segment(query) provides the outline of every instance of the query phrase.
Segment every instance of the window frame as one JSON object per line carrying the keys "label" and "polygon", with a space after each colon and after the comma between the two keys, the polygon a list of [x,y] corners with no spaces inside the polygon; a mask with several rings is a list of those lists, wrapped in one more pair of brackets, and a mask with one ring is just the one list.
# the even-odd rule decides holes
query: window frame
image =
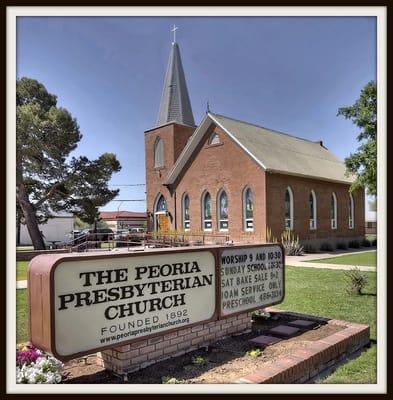
{"label": "window frame", "polygon": [[314,191],[315,190],[311,190],[309,196],[309,208],[310,206],[310,196],[312,197],[313,201],[313,214],[312,218],[309,218],[309,229],[312,230],[316,230],[317,228],[317,202],[316,195]]}
{"label": "window frame", "polygon": [[[254,232],[254,203],[252,189],[248,186],[246,186],[243,190],[242,198],[243,212],[243,231],[248,232]],[[250,191],[251,196],[252,212],[252,218],[247,218],[247,201],[246,196],[248,191]],[[251,221],[252,226],[251,228],[247,226],[249,221]]]}
{"label": "window frame", "polygon": [[349,199],[348,218],[348,225],[349,229],[354,229],[355,225],[355,221],[354,220],[355,216],[354,209],[354,199],[352,193],[349,193]]}
{"label": "window frame", "polygon": [[[217,194],[217,222],[217,227],[219,232],[228,232],[229,228],[229,217],[228,212],[229,206],[228,195],[224,188],[221,188]],[[222,220],[221,215],[221,196],[224,195],[225,193],[226,199],[227,209],[226,214],[227,212],[227,218]],[[221,225],[222,223],[226,223],[226,227],[222,228]]]}
{"label": "window frame", "polygon": [[[159,193],[156,198],[154,205],[153,216],[154,227],[154,231],[158,231],[158,224],[157,215],[162,214],[168,215],[168,208],[167,201],[165,197],[162,193]],[[166,208],[167,209],[158,211],[158,205],[161,199],[162,197],[165,203]]]}
{"label": "window frame", "polygon": [[[164,145],[163,140],[159,137],[161,136],[157,136],[154,145],[154,167],[155,169],[159,169],[164,167]],[[160,165],[158,165],[158,150],[160,153],[161,161]],[[159,150],[158,147],[158,146],[160,146]]]}
{"label": "window frame", "polygon": [[[210,135],[210,136],[207,143],[209,145],[207,146],[212,146],[221,144],[222,143],[220,137],[218,133],[214,132]],[[217,139],[219,141],[213,141]]]}
{"label": "window frame", "polygon": [[[182,200],[182,222],[183,230],[185,231],[189,231],[190,229],[190,217],[189,212],[190,206],[190,198],[187,192],[186,191],[183,195]],[[185,210],[186,212],[185,201],[187,197],[188,199],[188,217],[189,217],[186,221],[185,215],[186,216]]]}
{"label": "window frame", "polygon": [[[209,192],[210,191],[204,191],[201,198],[201,208],[202,226],[202,230],[206,232],[211,232],[213,228],[212,219],[211,197],[211,196]],[[210,198],[210,220],[209,218],[205,218],[205,201],[207,194]],[[210,223],[210,227],[206,228],[206,223]]]}
{"label": "window frame", "polygon": [[[284,213],[284,225],[285,229],[293,230],[294,228],[294,197],[292,187],[288,186],[285,191],[284,200],[284,208],[285,206]],[[286,200],[286,196],[287,192],[289,195],[289,218],[286,218],[286,206],[285,204]],[[289,220],[289,226],[286,225]]]}
{"label": "window frame", "polygon": [[[338,228],[337,207],[337,197],[335,193],[336,192],[332,192],[331,197],[331,203],[333,200],[333,209],[334,215],[333,219],[331,214],[331,229],[333,230],[337,230]],[[332,210],[332,202],[331,204],[331,212]]]}

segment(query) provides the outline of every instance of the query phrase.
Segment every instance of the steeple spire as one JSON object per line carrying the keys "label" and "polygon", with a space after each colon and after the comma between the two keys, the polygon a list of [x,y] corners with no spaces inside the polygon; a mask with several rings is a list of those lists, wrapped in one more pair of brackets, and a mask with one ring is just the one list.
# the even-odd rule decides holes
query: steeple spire
{"label": "steeple spire", "polygon": [[175,33],[178,28],[174,26],[172,32],[174,32],[174,42],[172,42],[172,46],[169,58],[160,105],[158,117],[156,125],[158,126],[163,125],[169,122],[174,122],[185,125],[195,126],[195,124],[189,97],[185,77],[181,60],[179,47],[175,40]]}

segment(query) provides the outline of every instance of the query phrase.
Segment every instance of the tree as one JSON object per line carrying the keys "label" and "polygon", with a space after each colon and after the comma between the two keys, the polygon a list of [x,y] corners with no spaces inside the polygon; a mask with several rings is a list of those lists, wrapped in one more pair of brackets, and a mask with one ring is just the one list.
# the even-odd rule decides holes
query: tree
{"label": "tree", "polygon": [[[90,160],[86,157],[69,157],[70,153],[75,149],[82,137],[77,122],[66,109],[57,106],[57,99],[55,95],[48,93],[45,87],[37,81],[29,78],[22,78],[16,82],[16,187],[17,199],[35,249],[44,249],[45,245],[38,224],[46,222],[53,212],[60,211],[72,212],[86,220],[92,211],[92,205],[96,207],[104,205],[111,200],[118,194],[118,190],[109,190],[108,183],[113,173],[122,169],[115,155],[111,153],[104,153],[95,160]],[[95,214],[98,209],[94,208]]]}
{"label": "tree", "polygon": [[348,172],[356,174],[357,178],[353,183],[351,187],[351,191],[360,188],[366,188],[369,195],[376,195],[377,191],[377,136],[377,90],[375,82],[370,81],[361,91],[359,99],[351,106],[339,108],[337,115],[343,115],[346,119],[350,119],[356,125],[361,129],[357,139],[361,143],[356,152],[352,153],[345,160],[346,167]]}

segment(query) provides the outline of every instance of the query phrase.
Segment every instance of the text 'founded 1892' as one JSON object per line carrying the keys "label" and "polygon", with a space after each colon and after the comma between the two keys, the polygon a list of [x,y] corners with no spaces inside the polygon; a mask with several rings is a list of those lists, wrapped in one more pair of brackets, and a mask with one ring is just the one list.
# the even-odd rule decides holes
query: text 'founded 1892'
{"label": "text 'founded 1892'", "polygon": [[228,315],[239,312],[267,306],[282,301],[284,296],[283,277],[284,266],[282,248],[278,245],[273,245],[269,246],[259,246],[240,249],[229,249],[222,252],[221,259],[221,315]]}

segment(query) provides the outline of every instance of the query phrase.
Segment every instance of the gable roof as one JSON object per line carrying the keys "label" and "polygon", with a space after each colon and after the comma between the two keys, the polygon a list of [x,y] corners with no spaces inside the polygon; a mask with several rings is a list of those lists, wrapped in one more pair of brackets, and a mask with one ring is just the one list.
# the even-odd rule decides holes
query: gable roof
{"label": "gable roof", "polygon": [[208,113],[189,140],[169,174],[165,183],[170,184],[174,183],[194,151],[209,126],[213,123],[221,128],[252,158],[265,170],[271,172],[350,184],[355,180],[353,176],[346,176],[346,169],[344,163],[330,152],[327,148],[323,147],[319,141],[315,142],[248,123],[217,114]]}

